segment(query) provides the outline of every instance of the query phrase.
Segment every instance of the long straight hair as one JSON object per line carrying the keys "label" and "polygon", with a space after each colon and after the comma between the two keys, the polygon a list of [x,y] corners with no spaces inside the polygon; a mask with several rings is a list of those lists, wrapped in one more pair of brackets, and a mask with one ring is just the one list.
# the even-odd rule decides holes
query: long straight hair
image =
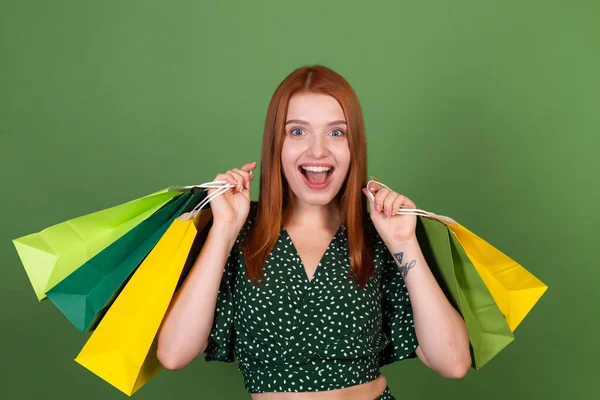
{"label": "long straight hair", "polygon": [[362,288],[375,271],[372,262],[372,249],[366,201],[361,189],[367,185],[367,154],[364,121],[359,101],[353,89],[342,76],[328,68],[320,65],[301,67],[295,70],[282,81],[272,96],[266,118],[262,146],[260,181],[260,191],[256,219],[246,234],[242,251],[247,269],[246,275],[251,281],[262,282],[264,266],[274,246],[283,227],[287,225],[291,214],[291,201],[286,195],[290,189],[282,170],[281,155],[285,133],[285,123],[289,101],[293,94],[300,92],[309,92],[325,94],[334,97],[342,107],[347,123],[347,134],[351,156],[348,174],[336,198],[340,205],[340,212],[347,229],[350,263],[349,277],[354,276],[355,283]]}

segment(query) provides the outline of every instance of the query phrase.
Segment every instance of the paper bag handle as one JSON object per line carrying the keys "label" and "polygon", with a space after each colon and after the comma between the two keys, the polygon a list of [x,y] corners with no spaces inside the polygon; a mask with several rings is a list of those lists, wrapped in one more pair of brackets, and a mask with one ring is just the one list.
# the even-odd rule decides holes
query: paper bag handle
{"label": "paper bag handle", "polygon": [[[227,181],[221,180],[217,180],[197,185],[181,186],[175,186],[169,187],[168,191],[187,191],[196,188],[208,189],[213,188],[218,190],[209,195],[194,208],[188,215],[189,218],[193,218],[199,213],[201,209],[213,199],[218,196],[224,193],[231,188],[236,187]],[[253,175],[253,171],[250,171],[250,174]]]}
{"label": "paper bag handle", "polygon": [[[407,206],[401,206],[398,210],[391,214],[394,215],[413,215],[425,217],[425,218],[437,220],[447,225],[459,225],[456,221],[449,217],[435,214],[424,210]],[[373,194],[369,189],[369,185],[372,183],[375,183],[388,189],[388,190],[392,190],[388,186],[384,184],[373,176],[371,176],[371,180],[367,181],[367,188],[368,194],[372,202],[375,198]]]}

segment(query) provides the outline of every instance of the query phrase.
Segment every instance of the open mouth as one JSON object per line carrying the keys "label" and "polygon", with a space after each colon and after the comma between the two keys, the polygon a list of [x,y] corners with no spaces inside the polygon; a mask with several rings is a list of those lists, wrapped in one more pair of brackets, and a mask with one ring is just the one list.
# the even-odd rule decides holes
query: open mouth
{"label": "open mouth", "polygon": [[[331,167],[327,172],[326,170],[326,176],[327,178],[331,175],[335,168]],[[298,167],[299,171],[304,175],[307,176],[307,172],[310,172],[300,167]]]}
{"label": "open mouth", "polygon": [[307,171],[301,166],[297,168],[304,176],[307,181],[315,185],[319,185],[324,183],[328,181],[335,169],[335,168],[331,167],[328,171],[314,172],[316,171]]}

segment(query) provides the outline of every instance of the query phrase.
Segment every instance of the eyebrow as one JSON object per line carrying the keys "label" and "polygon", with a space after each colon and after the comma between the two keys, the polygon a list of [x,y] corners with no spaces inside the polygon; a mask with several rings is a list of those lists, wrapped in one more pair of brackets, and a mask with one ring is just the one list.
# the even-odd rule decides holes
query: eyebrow
{"label": "eyebrow", "polygon": [[[310,126],[310,123],[304,120],[292,119],[293,120],[289,120],[284,124],[286,125],[294,123],[297,124],[301,124],[305,125]],[[342,124],[346,125],[346,121],[344,120],[335,120],[337,121],[332,121],[327,124],[329,126]]]}

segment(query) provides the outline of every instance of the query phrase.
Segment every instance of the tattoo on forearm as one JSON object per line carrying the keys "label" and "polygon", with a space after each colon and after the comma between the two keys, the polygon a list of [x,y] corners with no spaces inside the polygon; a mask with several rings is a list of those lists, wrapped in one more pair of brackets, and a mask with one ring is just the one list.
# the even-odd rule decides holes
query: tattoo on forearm
{"label": "tattoo on forearm", "polygon": [[416,260],[412,260],[410,263],[402,264],[403,258],[403,252],[401,252],[394,254],[394,256],[400,265],[400,272],[403,278],[406,278],[410,269],[414,267],[416,264]]}

